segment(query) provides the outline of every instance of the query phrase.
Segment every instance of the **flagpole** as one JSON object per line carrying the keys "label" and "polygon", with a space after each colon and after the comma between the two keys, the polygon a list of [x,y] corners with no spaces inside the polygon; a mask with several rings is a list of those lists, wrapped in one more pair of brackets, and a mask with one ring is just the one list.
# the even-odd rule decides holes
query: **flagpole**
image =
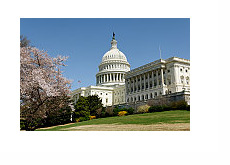
{"label": "flagpole", "polygon": [[159,45],[160,57],[160,59],[162,59],[161,56],[161,52],[160,45]]}

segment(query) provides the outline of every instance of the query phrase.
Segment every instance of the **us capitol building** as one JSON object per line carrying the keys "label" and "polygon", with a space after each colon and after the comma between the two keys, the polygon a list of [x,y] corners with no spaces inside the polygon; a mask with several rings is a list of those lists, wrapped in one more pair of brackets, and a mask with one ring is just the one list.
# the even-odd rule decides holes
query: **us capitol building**
{"label": "us capitol building", "polygon": [[172,57],[165,60],[161,59],[155,61],[139,67],[130,71],[130,65],[127,60],[126,56],[117,48],[117,42],[115,39],[115,35],[113,32],[113,37],[111,43],[111,47],[109,51],[105,53],[99,66],[99,71],[96,75],[96,86],[83,87],[73,90],[71,94],[75,102],[82,96],[86,97],[90,95],[98,95],[102,100],[102,104],[105,106],[109,106],[121,104],[132,104],[138,102],[142,102],[162,96],[170,95],[179,93],[184,92],[190,93],[190,62],[189,60],[176,57]]}

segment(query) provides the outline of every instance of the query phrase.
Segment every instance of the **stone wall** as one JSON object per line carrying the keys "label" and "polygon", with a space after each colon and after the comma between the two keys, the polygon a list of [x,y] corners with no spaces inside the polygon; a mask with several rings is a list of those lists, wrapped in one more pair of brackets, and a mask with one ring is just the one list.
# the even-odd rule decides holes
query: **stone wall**
{"label": "stone wall", "polygon": [[190,93],[187,91],[181,91],[183,92],[179,92],[166,95],[155,97],[155,98],[144,101],[138,101],[134,103],[129,103],[125,104],[128,105],[135,109],[136,111],[137,107],[138,107],[142,105],[148,104],[149,106],[158,105],[168,105],[174,102],[181,101],[186,101],[190,106]]}

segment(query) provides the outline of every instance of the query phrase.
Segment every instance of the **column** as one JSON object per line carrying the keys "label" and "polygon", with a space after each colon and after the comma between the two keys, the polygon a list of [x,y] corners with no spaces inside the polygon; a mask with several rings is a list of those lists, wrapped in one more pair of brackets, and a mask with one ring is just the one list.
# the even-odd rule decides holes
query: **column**
{"label": "column", "polygon": [[109,82],[108,78],[108,74],[106,74],[107,78],[107,82]]}
{"label": "column", "polygon": [[149,71],[148,74],[148,90],[150,87],[150,80]]}
{"label": "column", "polygon": [[121,79],[121,72],[120,74],[120,79],[119,77],[120,81],[121,82],[122,82]]}
{"label": "column", "polygon": [[136,75],[136,91],[138,91],[138,79]]}
{"label": "column", "polygon": [[163,72],[163,68],[161,68],[161,81],[162,81],[161,85],[164,86],[164,79]]}
{"label": "column", "polygon": [[178,83],[177,73],[178,75],[177,70],[177,66],[174,65],[172,71],[173,69],[173,83],[176,84]]}
{"label": "column", "polygon": [[152,89],[154,86],[154,79],[153,75],[154,75],[152,70]]}
{"label": "column", "polygon": [[140,91],[142,91],[142,74],[140,74]]}
{"label": "column", "polygon": [[144,73],[144,90],[146,90],[146,86],[145,83],[146,85],[145,75]]}
{"label": "column", "polygon": [[158,74],[158,70],[156,70],[156,84],[157,88],[159,84]]}
{"label": "column", "polygon": [[165,85],[169,84],[168,83],[168,72],[166,68],[165,70]]}
{"label": "column", "polygon": [[134,91],[135,85],[134,76],[133,79],[133,93]]}

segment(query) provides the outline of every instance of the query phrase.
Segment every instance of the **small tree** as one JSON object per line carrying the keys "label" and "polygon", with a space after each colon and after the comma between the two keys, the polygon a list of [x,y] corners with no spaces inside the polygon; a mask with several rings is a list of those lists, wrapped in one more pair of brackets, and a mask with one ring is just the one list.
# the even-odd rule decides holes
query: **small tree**
{"label": "small tree", "polygon": [[77,119],[81,118],[81,120],[88,120],[90,116],[89,103],[87,98],[85,97],[80,96],[80,97],[74,106],[75,110],[74,118]]}
{"label": "small tree", "polygon": [[96,110],[100,108],[102,108],[102,102],[100,98],[96,95],[91,95],[93,96],[88,96],[87,98],[89,106],[90,114],[92,116],[96,116]]}

